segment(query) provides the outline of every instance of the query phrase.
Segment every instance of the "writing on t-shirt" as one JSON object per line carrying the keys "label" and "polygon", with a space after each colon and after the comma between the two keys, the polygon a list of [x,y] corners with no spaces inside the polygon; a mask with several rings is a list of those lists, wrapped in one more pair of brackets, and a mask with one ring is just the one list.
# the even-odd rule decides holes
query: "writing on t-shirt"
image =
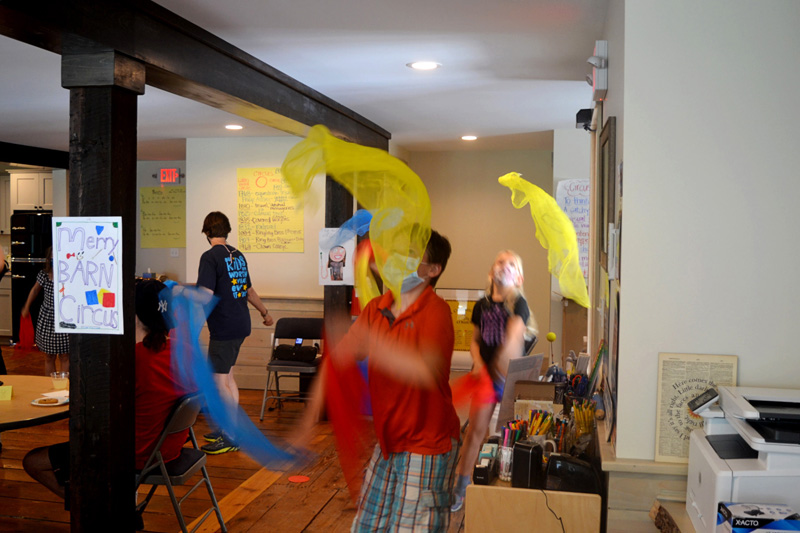
{"label": "writing on t-shirt", "polygon": [[248,275],[247,264],[243,256],[237,256],[224,259],[231,282],[231,286],[233,298],[236,299],[246,297],[247,293],[247,281]]}
{"label": "writing on t-shirt", "polygon": [[494,347],[501,346],[504,342],[505,330],[508,314],[503,306],[495,304],[484,310],[480,317],[481,323],[481,327],[480,331],[483,339],[487,346]]}

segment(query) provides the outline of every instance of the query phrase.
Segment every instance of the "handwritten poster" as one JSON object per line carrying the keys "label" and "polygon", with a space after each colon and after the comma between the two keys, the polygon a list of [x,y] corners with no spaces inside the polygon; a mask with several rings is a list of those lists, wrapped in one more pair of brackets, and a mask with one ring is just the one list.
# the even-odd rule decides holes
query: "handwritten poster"
{"label": "handwritten poster", "polygon": [[319,233],[319,285],[354,285],[354,258],[356,246],[356,240],[355,236],[343,242],[337,242],[336,237],[338,233],[338,228],[322,228]]}
{"label": "handwritten poster", "polygon": [[445,300],[450,307],[454,330],[455,338],[454,351],[469,351],[471,342],[473,335],[473,325],[471,321],[472,313],[476,301],[484,297],[484,291],[480,290],[458,289],[446,289],[436,289],[436,294]]}
{"label": "handwritten poster", "polygon": [[303,208],[297,206],[295,198],[281,176],[280,168],[237,168],[238,216],[238,239],[239,249],[245,252],[304,252]]}
{"label": "handwritten poster", "polygon": [[143,187],[139,189],[140,201],[140,248],[181,248],[186,246],[186,186],[162,186],[160,187]]}
{"label": "handwritten poster", "polygon": [[556,197],[557,202],[573,223],[576,232],[579,250],[579,261],[585,280],[588,280],[588,261],[590,214],[589,210],[590,202],[590,181],[586,179],[569,179],[558,182]]}
{"label": "handwritten poster", "polygon": [[471,321],[472,312],[475,304],[474,301],[463,301],[446,300],[450,307],[454,328],[455,340],[454,351],[469,351],[474,327]]}
{"label": "handwritten poster", "polygon": [[55,331],[61,333],[104,334],[123,334],[121,279],[122,269],[122,217],[52,217],[53,251]]}
{"label": "handwritten poster", "polygon": [[711,387],[728,386],[735,386],[737,373],[737,356],[725,355],[659,353],[659,358],[657,415],[655,461],[688,463],[690,433],[695,429],[703,426],[703,419],[689,410],[687,403]]}

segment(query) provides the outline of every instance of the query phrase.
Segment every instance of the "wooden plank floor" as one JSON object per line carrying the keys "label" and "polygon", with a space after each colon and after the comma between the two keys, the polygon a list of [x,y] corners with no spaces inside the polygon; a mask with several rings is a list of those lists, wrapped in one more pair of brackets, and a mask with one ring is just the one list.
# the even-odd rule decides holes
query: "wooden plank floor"
{"label": "wooden plank floor", "polygon": [[[310,446],[314,453],[307,458],[286,464],[284,468],[273,470],[265,469],[240,451],[208,457],[208,471],[226,523],[230,532],[319,532],[333,533],[349,531],[355,513],[336,454],[334,440],[329,423],[321,422],[317,426]],[[44,533],[69,531],[69,515],[58,498],[29,477],[22,468],[22,458],[32,448],[68,440],[68,420],[0,434],[0,532]],[[269,439],[280,439],[288,435],[303,412],[303,404],[288,402],[281,411],[266,412],[264,422],[258,420],[263,390],[241,390],[240,403],[256,425]],[[166,491],[160,487],[144,514],[145,532],[177,532],[179,527]],[[9,374],[44,374],[43,356],[37,352],[22,352],[7,346],[7,340],[3,340],[2,352]],[[182,506],[188,524],[203,515],[210,506],[207,492],[200,486]],[[463,532],[464,510],[451,515],[450,533]],[[203,532],[220,531],[214,513],[198,531]],[[202,414],[194,428],[198,438],[209,430]],[[309,482],[298,484],[289,482],[288,478],[294,475],[304,475],[310,478]],[[187,493],[185,485],[176,491],[179,497]]]}

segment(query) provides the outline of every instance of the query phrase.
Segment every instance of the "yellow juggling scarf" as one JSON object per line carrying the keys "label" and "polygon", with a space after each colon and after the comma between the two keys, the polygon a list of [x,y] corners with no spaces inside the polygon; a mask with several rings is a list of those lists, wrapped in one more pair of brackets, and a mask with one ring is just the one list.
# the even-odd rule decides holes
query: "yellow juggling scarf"
{"label": "yellow juggling scarf", "polygon": [[558,280],[562,295],[573,300],[587,309],[590,304],[586,285],[580,266],[577,239],[573,224],[557,203],[554,198],[535,185],[525,180],[518,173],[512,172],[498,178],[500,184],[511,189],[514,208],[521,208],[529,203],[531,212],[536,228],[536,237],[544,248],[548,250],[548,269]]}
{"label": "yellow juggling scarf", "polygon": [[400,300],[400,287],[405,276],[416,270],[430,236],[431,207],[427,191],[420,178],[401,161],[382,150],[363,146],[336,139],[325,126],[318,125],[311,128],[307,137],[290,150],[281,168],[282,175],[297,198],[305,197],[316,175],[329,175],[348,190],[362,206],[373,213],[369,232],[377,267],[387,288],[392,291],[396,300]]}
{"label": "yellow juggling scarf", "polygon": [[354,268],[354,276],[360,308],[361,311],[367,303],[381,294],[377,283],[370,269],[370,262],[373,257],[372,249],[368,240],[363,240],[358,246],[356,252],[356,260]]}

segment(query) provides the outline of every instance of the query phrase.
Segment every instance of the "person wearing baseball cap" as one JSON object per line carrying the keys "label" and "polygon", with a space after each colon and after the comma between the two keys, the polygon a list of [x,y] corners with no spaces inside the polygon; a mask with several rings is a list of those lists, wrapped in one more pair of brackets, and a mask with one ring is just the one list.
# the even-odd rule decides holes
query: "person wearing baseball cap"
{"label": "person wearing baseball cap", "polygon": [[[173,408],[179,399],[190,392],[185,386],[178,382],[172,371],[169,337],[169,330],[173,324],[164,284],[155,280],[139,280],[135,289],[135,339],[135,465],[138,470],[142,468],[152,452]],[[35,448],[23,458],[23,466],[27,474],[64,499],[64,486],[69,476],[69,443],[65,442],[46,447]],[[160,450],[166,462],[177,459],[188,435],[188,430],[167,436]]]}

